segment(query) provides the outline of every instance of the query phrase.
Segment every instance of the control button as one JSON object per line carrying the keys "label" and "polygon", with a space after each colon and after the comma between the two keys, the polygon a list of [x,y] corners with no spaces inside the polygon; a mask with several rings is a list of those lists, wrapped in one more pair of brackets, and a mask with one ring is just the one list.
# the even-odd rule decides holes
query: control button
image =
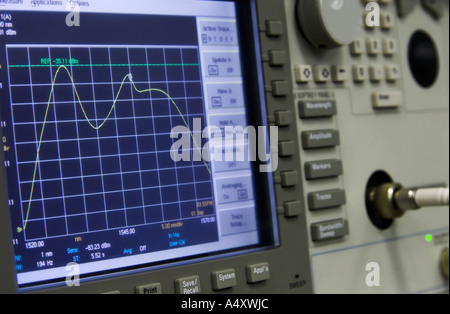
{"label": "control button", "polygon": [[381,54],[382,50],[382,48],[381,39],[377,38],[371,38],[367,39],[367,50],[369,55],[375,56]]}
{"label": "control button", "polygon": [[200,294],[201,292],[200,280],[199,276],[190,276],[192,277],[188,277],[177,279],[175,281],[175,290],[177,294]]}
{"label": "control button", "polygon": [[384,79],[384,70],[382,65],[371,65],[369,68],[369,70],[370,80],[374,82],[378,82]]}
{"label": "control button", "polygon": [[265,22],[266,26],[266,35],[270,37],[278,37],[284,34],[284,29],[282,21],[276,20],[269,20]]}
{"label": "control button", "polygon": [[[232,235],[241,234],[248,232],[257,231],[257,226],[256,221],[255,212],[248,207],[240,208],[238,208],[221,211],[219,214],[220,216],[219,218],[221,234],[223,236],[228,236]],[[241,190],[243,194],[248,193],[244,190]]]}
{"label": "control button", "polygon": [[289,157],[293,156],[296,152],[296,150],[295,143],[292,141],[280,141],[278,146],[279,150],[279,156],[282,157]]}
{"label": "control button", "polygon": [[287,81],[272,81],[272,92],[273,96],[278,97],[282,97],[288,95],[290,90],[289,85]]}
{"label": "control button", "polygon": [[337,114],[336,101],[299,101],[299,108],[300,118],[304,119],[311,118],[324,118],[331,117]]}
{"label": "control button", "polygon": [[299,83],[307,83],[312,81],[313,77],[312,67],[309,65],[297,65],[294,70],[295,74],[296,81]]}
{"label": "control button", "polygon": [[302,214],[302,205],[300,201],[293,201],[289,202],[285,202],[284,205],[285,213],[285,217],[289,218],[296,217]]}
{"label": "control button", "polygon": [[153,283],[155,284],[151,284],[138,286],[135,287],[135,294],[162,294],[162,290],[161,285],[160,283]]}
{"label": "control button", "polygon": [[401,77],[400,68],[398,65],[394,64],[388,64],[390,65],[386,65],[386,79],[389,81],[396,81],[400,79]]}
{"label": "control button", "polygon": [[320,130],[316,131],[310,131],[302,132],[302,144],[304,149],[310,149],[323,148],[334,147],[340,145],[340,139],[339,132],[335,130]]}
{"label": "control button", "polygon": [[299,178],[298,172],[296,171],[286,171],[281,173],[281,185],[284,187],[291,187],[297,185],[299,181],[298,176]]}
{"label": "control button", "polygon": [[349,234],[349,230],[348,221],[340,219],[324,222],[313,224],[311,226],[311,231],[312,241],[317,242],[341,238]]}
{"label": "control button", "polygon": [[[237,202],[249,201],[254,199],[253,190],[251,187],[252,185],[252,180],[251,176],[246,175],[241,177],[231,176],[217,179],[217,201],[221,204],[227,204]],[[241,144],[235,147],[239,148],[237,149],[243,148]]]}
{"label": "control button", "polygon": [[363,15],[364,27],[368,30],[372,30],[376,28],[377,27],[377,23],[375,23],[375,17],[372,13],[372,15],[370,18],[369,15],[371,13],[366,11]]}
{"label": "control button", "polygon": [[444,11],[444,9],[441,1],[431,0],[422,0],[423,6],[437,19],[441,18]]}
{"label": "control button", "polygon": [[397,41],[394,39],[388,38],[383,40],[383,53],[387,56],[391,56],[397,54],[398,50],[398,48]]}
{"label": "control button", "polygon": [[272,66],[282,66],[286,64],[287,62],[287,56],[285,51],[283,50],[272,50],[268,52],[269,58],[269,64]]}
{"label": "control button", "polygon": [[227,289],[233,287],[237,285],[236,274],[235,269],[226,269],[228,270],[217,271],[212,273],[212,286],[213,290],[222,290]]}
{"label": "control button", "polygon": [[347,81],[349,77],[349,72],[347,66],[335,65],[332,66],[332,71],[333,81],[337,83],[341,83]]}
{"label": "control button", "polygon": [[316,65],[318,66],[314,66],[314,73],[315,81],[318,83],[323,83],[327,82],[331,80],[331,71],[329,67],[324,65]]}
{"label": "control button", "polygon": [[363,65],[354,65],[353,68],[353,73],[354,81],[358,83],[361,83],[367,81],[369,77],[368,73],[367,66]]}
{"label": "control button", "polygon": [[389,30],[393,28],[395,24],[395,19],[393,14],[389,12],[384,12],[380,14],[380,24],[381,28],[385,30]]}
{"label": "control button", "polygon": [[277,126],[282,127],[291,125],[293,121],[293,115],[291,111],[276,111],[275,114],[275,122]]}
{"label": "control button", "polygon": [[346,204],[346,196],[345,191],[341,190],[330,190],[328,191],[324,191],[312,193],[308,193],[308,200],[309,208],[311,211],[327,209],[332,208],[336,208],[342,206]]}
{"label": "control button", "polygon": [[325,160],[321,161],[309,162],[305,163],[305,173],[306,179],[311,180],[320,179],[325,178],[336,177],[343,174],[343,166],[341,160]]}
{"label": "control button", "polygon": [[404,102],[403,97],[403,93],[399,91],[393,91],[391,92],[374,92],[372,96],[373,100],[373,107],[376,109],[381,109],[398,108],[402,106]]}
{"label": "control button", "polygon": [[350,51],[352,55],[358,56],[364,54],[366,51],[365,46],[364,39],[360,38],[358,39],[356,39],[350,46]]}
{"label": "control button", "polygon": [[269,264],[267,263],[259,263],[261,264],[248,265],[247,268],[247,282],[250,283],[255,283],[263,281],[270,279],[270,273]]}

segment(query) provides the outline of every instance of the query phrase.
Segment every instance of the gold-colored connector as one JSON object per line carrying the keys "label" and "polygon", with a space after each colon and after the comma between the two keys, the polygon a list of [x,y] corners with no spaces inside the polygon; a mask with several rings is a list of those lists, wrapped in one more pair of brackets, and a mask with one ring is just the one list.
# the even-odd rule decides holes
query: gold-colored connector
{"label": "gold-colored connector", "polygon": [[398,209],[395,203],[395,194],[404,187],[397,183],[386,183],[371,189],[368,191],[369,195],[369,206],[372,207],[371,209],[378,212],[385,219],[394,219],[401,218],[405,213],[405,211]]}

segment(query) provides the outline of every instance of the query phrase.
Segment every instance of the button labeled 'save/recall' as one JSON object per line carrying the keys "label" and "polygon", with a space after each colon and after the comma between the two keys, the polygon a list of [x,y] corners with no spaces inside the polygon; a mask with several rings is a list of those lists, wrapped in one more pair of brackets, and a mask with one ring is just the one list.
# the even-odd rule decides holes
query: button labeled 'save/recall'
{"label": "button labeled 'save/recall'", "polygon": [[175,280],[175,289],[177,294],[200,294],[201,292],[200,280],[199,276],[193,276],[191,277],[181,278]]}

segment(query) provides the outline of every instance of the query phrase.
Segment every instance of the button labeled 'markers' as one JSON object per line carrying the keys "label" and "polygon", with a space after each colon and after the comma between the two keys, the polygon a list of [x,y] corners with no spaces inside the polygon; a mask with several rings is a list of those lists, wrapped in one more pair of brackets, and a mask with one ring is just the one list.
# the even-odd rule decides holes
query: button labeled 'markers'
{"label": "button labeled 'markers'", "polygon": [[305,163],[305,175],[308,180],[312,180],[326,178],[335,177],[343,174],[343,168],[342,161],[338,160],[325,160],[321,161],[318,161]]}

